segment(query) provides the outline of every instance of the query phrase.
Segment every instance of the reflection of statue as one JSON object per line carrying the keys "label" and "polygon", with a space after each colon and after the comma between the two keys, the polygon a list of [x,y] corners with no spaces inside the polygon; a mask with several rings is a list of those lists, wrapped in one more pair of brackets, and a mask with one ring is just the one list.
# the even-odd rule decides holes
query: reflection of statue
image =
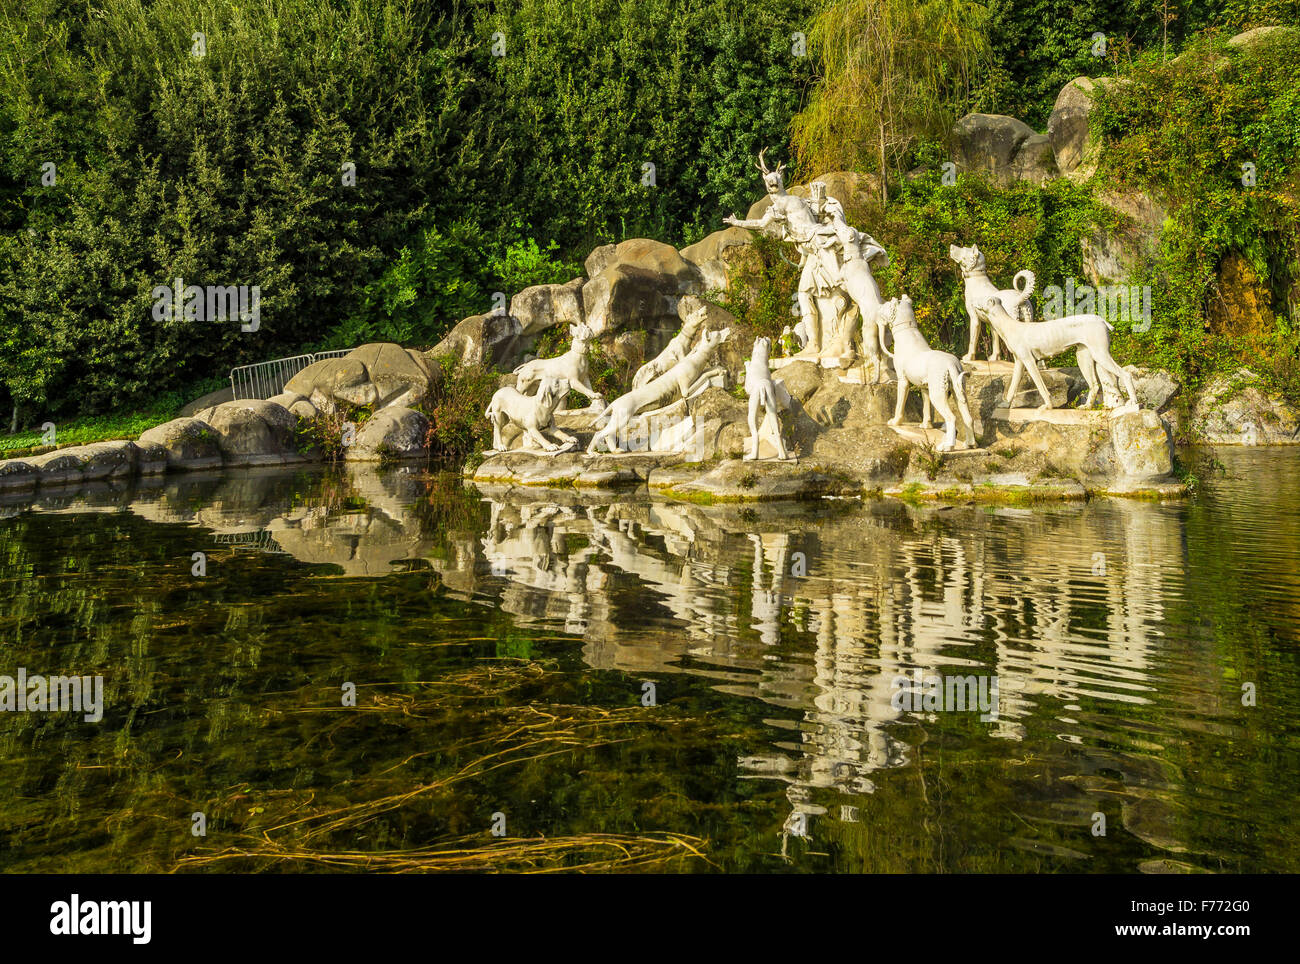
{"label": "reflection of statue", "polygon": [[584,322],[569,327],[572,342],[569,350],[562,355],[546,359],[536,359],[526,362],[515,369],[516,389],[527,395],[546,375],[567,380],[570,388],[586,396],[590,401],[590,410],[598,412],[602,407],[602,401],[598,393],[591,387],[587,351],[595,335]]}
{"label": "reflection of statue", "polygon": [[705,331],[695,346],[667,372],[615,399],[605,410],[602,417],[607,422],[593,437],[587,449],[587,454],[595,454],[602,443],[611,452],[622,450],[620,440],[625,438],[628,425],[634,416],[646,409],[667,404],[677,396],[687,400],[699,389],[706,374],[706,367],[713,352],[729,335],[731,329],[725,328],[718,331]]}
{"label": "reflection of statue", "polygon": [[708,305],[700,301],[700,305],[688,313],[681,329],[655,358],[642,365],[635,374],[631,388],[638,388],[671,369],[673,365],[682,360],[690,350],[707,316]]}
{"label": "reflection of statue", "polygon": [[[768,359],[770,339],[758,336],[754,341],[751,360],[747,362],[744,388],[748,398],[749,451],[743,456],[747,460],[759,459],[760,444],[766,441],[774,450],[778,459],[785,460],[789,458],[781,433],[780,412],[790,408],[791,397],[782,384],[773,381],[769,368]],[[761,425],[757,417],[760,408],[763,413]]]}
{"label": "reflection of statue", "polygon": [[898,381],[895,416],[888,423],[897,426],[901,421],[909,387],[914,384],[921,389],[924,407],[922,427],[931,427],[931,403],[944,420],[944,439],[935,447],[940,451],[947,451],[955,446],[957,423],[947,399],[949,386],[953,390],[966,430],[967,446],[975,446],[973,423],[965,397],[962,366],[955,355],[930,348],[917,326],[910,298],[905,295],[885,303],[878,315],[878,324],[889,324],[894,340],[893,364]]}
{"label": "reflection of statue", "polygon": [[[554,413],[570,388],[566,379],[550,376],[542,376],[536,396],[528,396],[513,387],[503,387],[494,394],[485,414],[493,426],[493,452],[505,452],[513,439],[521,433],[526,441],[547,452],[567,450],[576,444],[576,438],[560,430],[554,423]],[[561,444],[550,441],[544,433],[549,432],[561,440]]]}

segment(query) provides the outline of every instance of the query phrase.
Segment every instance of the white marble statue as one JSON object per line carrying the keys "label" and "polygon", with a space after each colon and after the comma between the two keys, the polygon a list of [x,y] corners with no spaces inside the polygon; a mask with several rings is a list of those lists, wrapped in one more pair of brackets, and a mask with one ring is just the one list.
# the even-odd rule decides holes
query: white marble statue
{"label": "white marble statue", "polygon": [[[754,342],[751,358],[746,364],[744,388],[748,398],[748,426],[750,431],[748,450],[744,456],[745,460],[758,460],[761,441],[769,443],[781,461],[790,458],[782,437],[780,413],[789,409],[791,401],[789,393],[780,382],[774,382],[769,370],[769,357],[770,339],[758,336]],[[762,410],[761,423],[758,416]]]}
{"label": "white marble statue", "polygon": [[881,299],[868,261],[885,253],[883,248],[848,225],[841,204],[826,195],[826,185],[820,181],[809,184],[810,200],[787,193],[784,183],[784,164],[769,170],[760,151],[758,163],[771,204],[760,219],[739,219],[733,215],[723,219],[728,225],[771,233],[796,245],[800,253],[801,272],[797,294],[801,323],[805,325],[807,338],[795,359],[816,360],[827,367],[849,368],[855,357],[854,345],[861,330],[864,352],[879,374],[879,356],[874,321]]}
{"label": "white marble statue", "polygon": [[602,443],[610,452],[622,451],[620,440],[625,438],[628,426],[633,417],[644,410],[663,406],[677,398],[690,399],[693,390],[698,390],[713,353],[728,337],[731,329],[725,328],[717,331],[704,331],[695,346],[667,372],[617,398],[606,407],[600,418],[605,421],[604,427],[596,432],[586,450],[588,454],[595,454]]}
{"label": "white marble statue", "polygon": [[[988,276],[985,256],[976,246],[964,247],[950,244],[949,257],[960,266],[964,284],[964,301],[969,320],[970,332],[968,352],[963,356],[963,361],[970,362],[974,360],[978,342],[980,324],[988,298],[996,296],[1013,316],[1024,322],[1033,322],[1033,307],[1031,299],[1036,281],[1033,271],[1022,270],[1013,277],[1013,288],[999,290]],[[1001,346],[998,333],[994,328],[991,332],[992,348],[989,361],[999,360]]]}
{"label": "white marble statue", "polygon": [[[589,400],[589,411],[598,412],[603,408],[602,398],[590,385],[588,350],[594,337],[592,330],[583,322],[570,326],[571,344],[569,349],[562,355],[546,359],[533,359],[517,367],[514,371],[516,378],[516,387],[521,393],[528,394],[547,376],[565,379],[571,388],[586,396]],[[565,409],[563,396],[560,400],[560,410]]]}
{"label": "white marble statue", "polygon": [[[530,443],[537,448],[552,454],[567,450],[576,445],[577,439],[559,429],[554,422],[554,413],[569,391],[569,384],[565,378],[544,374],[538,384],[536,395],[526,395],[513,387],[503,387],[494,394],[485,414],[493,426],[493,452],[505,452],[513,440],[510,436],[522,435],[525,449]],[[559,443],[553,442],[545,436],[547,432],[559,439]]]}
{"label": "white marble statue", "polygon": [[[1098,314],[1079,314],[1036,323],[1019,321],[1010,315],[997,295],[988,298],[985,303],[985,317],[1006,345],[1015,362],[1006,400],[1008,406],[1017,393],[1022,376],[1027,370],[1043,402],[1039,411],[1052,409],[1051,396],[1039,371],[1038,360],[1050,358],[1072,347],[1086,349],[1091,366],[1118,380],[1124,389],[1129,402],[1113,411],[1117,414],[1137,411],[1139,407],[1132,376],[1116,363],[1109,351],[1111,325]],[[1089,406],[1095,396],[1096,384],[1090,381]]]}
{"label": "white marble statue", "polygon": [[955,355],[930,348],[916,322],[911,299],[905,295],[884,303],[878,316],[878,325],[888,325],[894,339],[893,364],[898,381],[895,416],[888,421],[891,426],[901,424],[909,386],[915,385],[922,391],[923,409],[922,428],[931,427],[931,404],[944,421],[944,437],[936,447],[937,451],[949,451],[955,447],[957,423],[948,401],[949,387],[953,392],[962,418],[967,446],[975,447],[973,422],[965,397],[962,365]]}
{"label": "white marble statue", "polygon": [[687,355],[708,316],[708,306],[702,302],[697,307],[688,313],[680,330],[657,356],[640,367],[633,378],[632,389],[639,388],[660,375],[666,372]]}

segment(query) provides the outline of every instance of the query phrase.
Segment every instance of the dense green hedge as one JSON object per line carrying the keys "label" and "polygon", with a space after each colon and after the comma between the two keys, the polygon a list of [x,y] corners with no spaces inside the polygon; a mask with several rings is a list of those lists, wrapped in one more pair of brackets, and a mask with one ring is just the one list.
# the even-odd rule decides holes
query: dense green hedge
{"label": "dense green hedge", "polygon": [[[780,143],[806,77],[788,39],[808,10],[799,0],[520,0],[447,4],[423,0],[98,0],[94,4],[33,0],[5,8],[0,38],[0,404],[19,403],[26,423],[52,415],[142,403],[161,390],[197,383],[238,364],[367,335],[431,342],[463,315],[491,309],[490,294],[571,270],[549,245],[580,252],[596,242],[639,233],[684,242],[705,233],[749,192],[748,158],[760,145]],[[179,276],[194,285],[261,285],[261,330],[244,334],[237,323],[157,323],[151,317],[152,289]],[[643,186],[643,163],[655,163],[655,185]],[[494,56],[494,32],[504,34],[505,56]],[[344,185],[346,162],[356,165],[355,185]],[[55,183],[42,184],[46,163],[54,164]],[[195,32],[204,34],[203,56],[195,56]]]}

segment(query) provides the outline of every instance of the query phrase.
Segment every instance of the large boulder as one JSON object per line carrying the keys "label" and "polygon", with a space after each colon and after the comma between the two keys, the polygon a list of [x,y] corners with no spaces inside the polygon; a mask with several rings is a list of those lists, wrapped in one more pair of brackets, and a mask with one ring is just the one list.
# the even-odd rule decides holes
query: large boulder
{"label": "large boulder", "polygon": [[1094,78],[1079,76],[1067,83],[1058,94],[1048,121],[1048,134],[1059,170],[1065,174],[1076,174],[1081,178],[1089,176],[1096,170],[1097,146],[1090,137],[1090,114],[1095,93],[1128,82],[1125,78]]}
{"label": "large boulder", "polygon": [[1032,128],[1016,118],[1004,115],[973,113],[964,116],[955,125],[952,134],[953,160],[959,171],[984,173],[997,184],[1006,185],[1017,179],[1018,173],[1022,168],[1040,163],[1041,143],[1035,143],[1029,150],[1035,159],[1020,160],[1020,153],[1030,139],[1036,136]]}
{"label": "large boulder", "polygon": [[144,448],[161,447],[168,468],[185,469],[200,469],[220,467],[223,462],[215,431],[205,422],[192,417],[181,417],[150,429],[141,435],[137,444]]}
{"label": "large boulder", "polygon": [[1033,134],[1024,141],[1012,159],[1010,175],[1012,180],[1021,180],[1038,185],[1058,176],[1060,172],[1057,165],[1052,144],[1048,135]]}
{"label": "large boulder", "polygon": [[448,355],[464,366],[484,366],[492,368],[514,368],[522,351],[522,325],[518,319],[509,314],[497,313],[471,316],[459,322],[443,340],[426,354],[430,362]]}
{"label": "large boulder", "polygon": [[596,335],[612,337],[622,331],[675,327],[677,302],[683,294],[699,294],[705,289],[700,269],[684,259],[671,245],[647,239],[631,239],[614,246],[612,251],[597,249],[588,260],[588,267],[600,269],[581,289],[586,323]]}
{"label": "large boulder", "polygon": [[346,356],[346,360],[359,362],[364,365],[378,397],[377,407],[406,406],[417,404],[425,399],[441,376],[441,368],[433,368],[421,352],[406,349],[391,343],[374,343],[358,347]]}
{"label": "large boulder", "polygon": [[1300,444],[1300,410],[1282,398],[1268,391],[1254,372],[1243,368],[1232,374],[1216,377],[1199,392],[1192,402],[1190,413],[1190,429],[1194,440],[1214,444],[1244,445],[1267,444]]}
{"label": "large boulder", "polygon": [[210,408],[225,402],[234,400],[233,389],[230,385],[204,395],[180,408],[179,415],[188,417],[200,410]]}
{"label": "large boulder", "polygon": [[421,458],[429,455],[426,441],[430,423],[428,418],[422,413],[406,407],[391,406],[377,413],[365,423],[357,433],[353,443],[345,449],[345,460],[350,461],[382,461]]}
{"label": "large boulder", "polygon": [[565,284],[551,284],[537,285],[524,289],[514,296],[510,304],[510,314],[520,322],[520,334],[524,337],[532,337],[554,326],[577,324],[585,319],[581,295],[584,279],[577,278]]}
{"label": "large boulder", "polygon": [[306,460],[296,445],[297,420],[288,410],[277,404],[262,400],[242,400],[222,404],[201,414],[216,436],[217,444],[226,465],[276,465]]}
{"label": "large boulder", "polygon": [[[344,357],[323,359],[308,366],[291,378],[276,401],[288,409],[305,400],[313,411],[333,412],[340,404],[381,408],[391,405],[412,405],[425,398],[441,376],[441,369],[431,365],[422,353],[390,343],[373,343],[358,347]],[[309,414],[306,408],[297,414]]]}
{"label": "large boulder", "polygon": [[700,270],[705,289],[709,291],[725,291],[729,288],[731,272],[735,264],[749,253],[753,240],[752,232],[741,228],[729,227],[723,230],[714,232],[695,244],[680,249],[681,256]]}

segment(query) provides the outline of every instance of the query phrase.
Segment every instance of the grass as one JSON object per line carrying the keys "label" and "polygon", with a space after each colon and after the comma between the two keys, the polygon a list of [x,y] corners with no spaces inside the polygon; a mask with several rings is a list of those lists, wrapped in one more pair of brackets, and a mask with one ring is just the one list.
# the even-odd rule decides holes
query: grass
{"label": "grass", "polygon": [[54,422],[55,438],[53,446],[44,440],[44,433],[38,428],[17,434],[0,436],[0,454],[13,457],[25,454],[36,454],[56,448],[122,439],[135,439],[149,429],[177,417],[181,404],[142,411],[76,418],[63,422]]}

